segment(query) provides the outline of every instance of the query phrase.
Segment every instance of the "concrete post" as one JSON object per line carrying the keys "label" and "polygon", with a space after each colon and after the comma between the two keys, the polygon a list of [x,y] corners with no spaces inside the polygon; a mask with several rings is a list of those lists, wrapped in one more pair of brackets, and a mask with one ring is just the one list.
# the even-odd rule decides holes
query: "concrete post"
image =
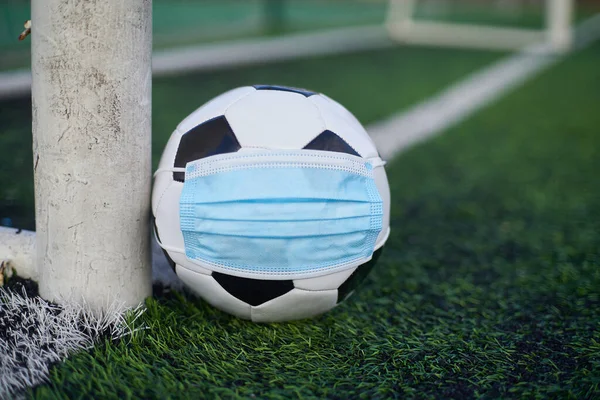
{"label": "concrete post", "polygon": [[32,0],[32,57],[33,149],[36,214],[36,265],[42,298],[58,302],[84,302],[98,312],[114,302],[127,306],[136,306],[151,294],[151,275],[149,222],[151,179],[151,84],[152,0]]}

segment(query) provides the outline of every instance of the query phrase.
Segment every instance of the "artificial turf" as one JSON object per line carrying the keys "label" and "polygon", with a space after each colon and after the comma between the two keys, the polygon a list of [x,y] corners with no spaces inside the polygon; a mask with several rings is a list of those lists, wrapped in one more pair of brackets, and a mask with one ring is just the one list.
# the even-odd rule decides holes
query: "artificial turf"
{"label": "artificial turf", "polygon": [[573,56],[510,95],[442,135],[403,154],[387,165],[392,195],[392,234],[378,265],[356,295],[331,312],[313,320],[265,325],[243,321],[215,310],[202,301],[173,292],[162,293],[149,300],[145,321],[150,327],[129,341],[116,344],[106,343],[91,351],[78,354],[51,370],[51,382],[27,392],[30,398],[339,398],[575,398],[596,398],[600,397],[600,186],[596,178],[600,167],[600,112],[600,44]]}

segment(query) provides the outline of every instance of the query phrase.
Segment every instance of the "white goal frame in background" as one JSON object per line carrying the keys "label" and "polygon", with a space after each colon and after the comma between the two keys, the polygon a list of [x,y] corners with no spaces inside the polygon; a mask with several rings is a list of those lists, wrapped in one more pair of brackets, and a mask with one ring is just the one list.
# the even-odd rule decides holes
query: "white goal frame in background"
{"label": "white goal frame in background", "polygon": [[572,47],[573,37],[571,24],[574,7],[574,0],[545,0],[546,15],[544,29],[529,29],[471,24],[424,21],[414,20],[414,13],[418,0],[389,0],[389,4],[385,22],[386,28],[391,38],[396,41],[409,44],[456,47],[505,50],[522,50],[532,45],[547,42],[552,50],[559,53],[568,51]]}

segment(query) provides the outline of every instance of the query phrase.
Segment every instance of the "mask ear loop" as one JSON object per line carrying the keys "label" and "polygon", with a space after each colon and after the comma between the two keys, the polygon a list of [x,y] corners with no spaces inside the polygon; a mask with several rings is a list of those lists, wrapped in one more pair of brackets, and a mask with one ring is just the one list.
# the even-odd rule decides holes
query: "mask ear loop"
{"label": "mask ear loop", "polygon": [[[158,235],[155,228],[152,229],[154,238],[158,244],[163,250],[168,251],[176,252],[181,254],[185,254],[185,250],[165,245],[159,240]],[[168,167],[166,168],[161,168],[157,169],[153,175],[155,178],[158,174],[167,172],[171,173],[176,172],[181,172],[185,173],[187,168],[175,167]]]}
{"label": "mask ear loop", "polygon": [[379,157],[373,157],[367,159],[367,162],[371,164],[373,168],[382,167],[386,165],[388,163]]}
{"label": "mask ear loop", "polygon": [[155,240],[162,249],[164,249],[162,242],[160,240],[156,231],[157,230],[155,226],[156,226],[155,220],[154,223],[154,227],[152,229],[153,235]]}
{"label": "mask ear loop", "polygon": [[185,173],[186,172],[186,168],[174,167],[169,167],[165,168],[161,168],[157,169],[153,175],[153,177],[156,177],[158,174],[166,172],[172,172],[170,173],[177,172],[181,172]]}
{"label": "mask ear loop", "polygon": [[163,244],[159,238],[155,227],[152,228],[152,233],[156,242],[162,249],[166,251],[170,251],[182,254],[185,254],[185,250],[184,250],[170,246],[167,246]]}

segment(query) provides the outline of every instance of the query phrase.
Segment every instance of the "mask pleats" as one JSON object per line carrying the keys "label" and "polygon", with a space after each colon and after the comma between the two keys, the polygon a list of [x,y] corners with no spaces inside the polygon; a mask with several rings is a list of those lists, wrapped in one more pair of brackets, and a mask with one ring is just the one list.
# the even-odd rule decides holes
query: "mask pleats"
{"label": "mask pleats", "polygon": [[227,156],[227,168],[219,168],[214,160],[188,167],[187,171],[201,170],[202,174],[187,173],[180,201],[180,223],[188,258],[212,263],[223,267],[259,273],[294,273],[327,269],[371,256],[382,222],[382,201],[367,163],[357,168],[357,157],[348,158],[348,166],[344,166],[344,158],[336,156],[334,165],[327,164],[331,157],[315,155],[307,158],[304,152],[296,155],[303,160],[297,164],[269,162],[262,153],[259,162],[252,162],[252,156]]}

